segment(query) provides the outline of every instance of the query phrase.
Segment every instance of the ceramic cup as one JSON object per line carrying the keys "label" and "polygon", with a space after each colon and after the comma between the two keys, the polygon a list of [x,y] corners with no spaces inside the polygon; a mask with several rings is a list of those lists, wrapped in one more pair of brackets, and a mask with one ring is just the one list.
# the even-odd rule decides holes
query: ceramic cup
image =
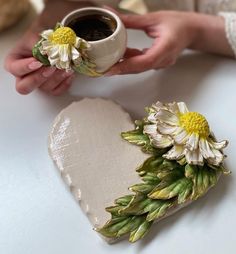
{"label": "ceramic cup", "polygon": [[88,52],[89,59],[93,59],[93,61],[96,65],[96,71],[102,73],[106,71],[116,63],[122,58],[125,52],[127,43],[127,35],[126,30],[122,22],[118,16],[114,13],[106,9],[94,7],[85,7],[87,8],[82,8],[69,13],[68,15],[63,18],[62,22],[61,22],[63,26],[67,26],[74,20],[78,19],[79,17],[83,17],[89,15],[101,15],[106,16],[115,21],[116,27],[113,33],[109,36],[103,39],[95,41],[88,41],[92,47]]}

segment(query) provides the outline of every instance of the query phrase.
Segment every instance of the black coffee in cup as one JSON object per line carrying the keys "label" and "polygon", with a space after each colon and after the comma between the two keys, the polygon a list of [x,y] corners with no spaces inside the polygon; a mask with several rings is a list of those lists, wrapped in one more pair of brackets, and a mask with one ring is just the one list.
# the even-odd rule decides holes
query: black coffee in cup
{"label": "black coffee in cup", "polygon": [[85,39],[87,41],[96,41],[104,39],[108,37],[113,34],[116,29],[116,21],[112,18],[111,17],[100,14],[92,14],[80,17],[79,17],[74,20],[71,21],[68,25],[68,27],[70,27],[74,30],[78,37]]}

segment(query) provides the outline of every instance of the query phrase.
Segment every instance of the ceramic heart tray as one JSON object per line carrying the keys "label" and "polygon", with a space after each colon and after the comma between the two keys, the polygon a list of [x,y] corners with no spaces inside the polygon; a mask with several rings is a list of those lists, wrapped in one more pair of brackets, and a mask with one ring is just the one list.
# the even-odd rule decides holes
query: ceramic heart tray
{"label": "ceramic heart tray", "polygon": [[220,176],[228,172],[223,165],[224,155],[222,149],[227,145],[227,141],[217,142],[211,131],[206,119],[199,113],[189,111],[184,103],[173,103],[163,104],[159,102],[146,109],[148,117],[133,123],[128,113],[123,110],[119,105],[111,101],[102,99],[85,99],[73,103],[62,111],[55,119],[49,138],[49,152],[64,180],[69,187],[73,195],[97,232],[108,242],[112,242],[124,236],[129,235],[129,241],[134,242],[145,236],[154,222],[164,218],[202,196],[212,187],[216,184]]}

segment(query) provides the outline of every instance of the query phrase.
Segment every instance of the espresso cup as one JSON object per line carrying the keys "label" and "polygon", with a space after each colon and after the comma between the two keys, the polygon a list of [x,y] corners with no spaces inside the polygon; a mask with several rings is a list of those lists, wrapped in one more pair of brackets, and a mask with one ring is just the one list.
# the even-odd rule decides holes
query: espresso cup
{"label": "espresso cup", "polygon": [[88,42],[91,46],[87,53],[89,58],[96,64],[96,71],[100,73],[104,73],[109,69],[122,58],[125,52],[127,44],[127,33],[125,28],[122,22],[118,16],[114,13],[106,9],[94,7],[88,7],[75,10],[66,15],[60,23],[64,26],[70,26],[73,22],[73,21],[77,20],[81,18],[86,18],[86,16],[101,16],[106,17],[114,22],[115,27],[111,34],[107,37],[102,39],[90,41],[88,39]]}

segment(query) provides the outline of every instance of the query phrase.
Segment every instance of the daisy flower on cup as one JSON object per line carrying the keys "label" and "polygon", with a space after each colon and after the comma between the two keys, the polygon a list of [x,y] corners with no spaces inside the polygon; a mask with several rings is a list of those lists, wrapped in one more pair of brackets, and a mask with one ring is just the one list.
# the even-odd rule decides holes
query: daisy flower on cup
{"label": "daisy flower on cup", "polygon": [[178,160],[185,159],[188,164],[203,166],[206,161],[208,165],[216,166],[220,166],[224,159],[224,155],[222,149],[226,147],[228,143],[227,141],[217,142],[210,130],[209,124],[204,116],[196,112],[189,112],[184,102],[175,103],[177,102],[164,104],[160,102],[158,102],[149,109],[148,124],[144,126],[144,133],[148,135],[153,146],[159,148],[166,148],[170,147],[170,149],[163,157],[170,160]]}
{"label": "daisy flower on cup", "polygon": [[75,32],[69,27],[60,26],[54,30],[50,29],[46,30],[41,33],[42,40],[41,45],[39,49],[42,55],[46,55],[47,56],[51,66],[55,66],[59,69],[71,70],[71,64],[78,65],[82,62],[82,57],[86,57],[86,50],[89,50],[90,46],[89,43],[81,38],[77,37]]}

